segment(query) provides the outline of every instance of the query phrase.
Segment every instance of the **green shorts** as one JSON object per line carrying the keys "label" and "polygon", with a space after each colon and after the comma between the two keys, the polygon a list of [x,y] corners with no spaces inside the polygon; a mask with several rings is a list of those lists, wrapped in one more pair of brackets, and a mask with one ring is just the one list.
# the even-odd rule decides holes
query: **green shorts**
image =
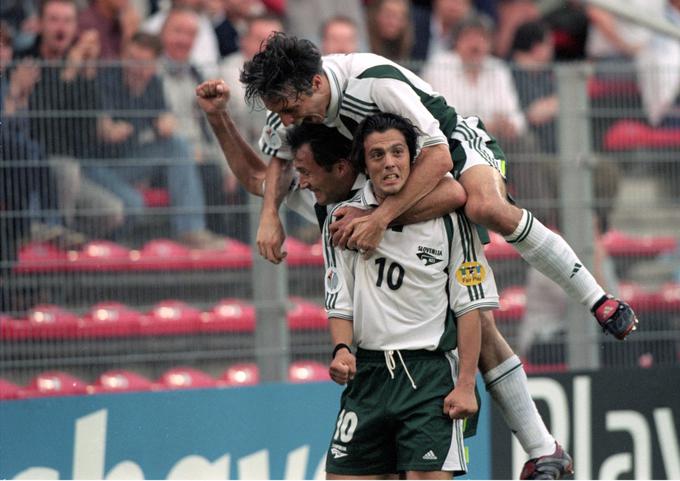
{"label": "green shorts", "polygon": [[[463,442],[463,421],[450,419],[443,411],[443,401],[454,387],[457,360],[454,355],[428,351],[400,351],[403,358],[403,366],[396,350],[393,355],[396,367],[392,371],[392,377],[383,351],[370,351],[359,349],[357,353],[357,373],[342,394],[340,411],[327,455],[326,472],[342,475],[376,475],[410,471],[449,471],[459,476],[467,471]],[[417,388],[413,388],[404,366],[405,365]]]}

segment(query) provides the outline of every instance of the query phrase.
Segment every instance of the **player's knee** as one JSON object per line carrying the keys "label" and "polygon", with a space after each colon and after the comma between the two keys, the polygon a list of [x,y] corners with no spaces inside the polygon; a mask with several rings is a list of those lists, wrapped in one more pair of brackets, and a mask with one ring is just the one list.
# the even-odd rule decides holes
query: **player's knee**
{"label": "player's knee", "polygon": [[514,207],[505,200],[495,196],[483,196],[468,196],[468,201],[466,205],[465,212],[469,219],[473,222],[488,228],[503,235],[507,235],[513,232],[517,225],[516,215],[512,211]]}

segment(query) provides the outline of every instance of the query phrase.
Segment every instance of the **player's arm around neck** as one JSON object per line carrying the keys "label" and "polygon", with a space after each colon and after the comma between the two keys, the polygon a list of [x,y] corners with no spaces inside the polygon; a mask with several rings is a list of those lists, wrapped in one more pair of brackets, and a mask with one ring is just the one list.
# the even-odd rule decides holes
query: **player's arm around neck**
{"label": "player's arm around neck", "polygon": [[398,194],[389,196],[380,205],[371,215],[377,220],[380,225],[387,226],[399,216],[403,214],[434,189],[438,181],[454,167],[447,145],[441,144],[423,148],[414,165],[405,186]]}
{"label": "player's arm around neck", "polygon": [[409,209],[401,215],[396,218],[393,224],[402,225],[406,225],[434,219],[450,213],[463,206],[467,199],[467,195],[462,185],[452,177],[446,176],[441,179],[432,192],[429,193],[417,202]]}

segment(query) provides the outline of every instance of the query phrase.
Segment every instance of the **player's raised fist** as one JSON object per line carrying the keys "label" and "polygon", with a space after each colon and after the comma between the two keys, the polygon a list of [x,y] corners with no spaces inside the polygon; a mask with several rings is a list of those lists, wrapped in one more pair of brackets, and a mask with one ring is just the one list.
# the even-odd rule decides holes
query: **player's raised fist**
{"label": "player's raised fist", "polygon": [[227,84],[222,80],[209,80],[202,83],[196,87],[196,93],[198,104],[207,114],[220,112],[225,110],[230,96],[230,90]]}

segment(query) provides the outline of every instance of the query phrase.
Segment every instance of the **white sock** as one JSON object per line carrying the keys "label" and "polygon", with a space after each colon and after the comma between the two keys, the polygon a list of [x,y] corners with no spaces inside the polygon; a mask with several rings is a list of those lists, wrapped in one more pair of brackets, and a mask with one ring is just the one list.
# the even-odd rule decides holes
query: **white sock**
{"label": "white sock", "polygon": [[483,375],[487,390],[498,406],[507,425],[515,435],[524,449],[532,459],[553,453],[555,449],[555,440],[546,427],[538,412],[534,402],[530,395],[528,388],[527,378],[519,358],[515,354],[484,374]]}
{"label": "white sock", "polygon": [[547,228],[528,211],[523,209],[523,216],[515,232],[504,238],[515,247],[520,254],[530,265],[562,287],[571,296],[589,309],[606,293],[564,239]]}

